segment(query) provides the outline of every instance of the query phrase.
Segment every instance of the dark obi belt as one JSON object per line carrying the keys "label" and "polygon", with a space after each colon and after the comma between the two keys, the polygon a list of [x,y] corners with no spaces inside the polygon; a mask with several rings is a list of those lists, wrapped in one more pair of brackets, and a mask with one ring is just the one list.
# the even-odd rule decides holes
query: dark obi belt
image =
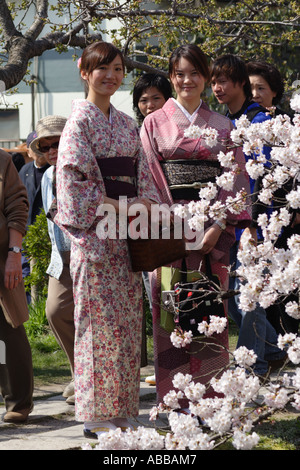
{"label": "dark obi belt", "polygon": [[107,196],[113,199],[117,199],[121,196],[126,196],[129,198],[137,196],[136,179],[136,171],[134,159],[130,157],[121,156],[123,157],[103,158],[96,157],[97,162],[103,178]]}
{"label": "dark obi belt", "polygon": [[199,200],[199,190],[210,182],[215,182],[215,178],[221,175],[222,171],[219,161],[215,160],[187,159],[185,160],[182,159],[178,160],[161,161],[160,163],[172,196],[174,200]]}

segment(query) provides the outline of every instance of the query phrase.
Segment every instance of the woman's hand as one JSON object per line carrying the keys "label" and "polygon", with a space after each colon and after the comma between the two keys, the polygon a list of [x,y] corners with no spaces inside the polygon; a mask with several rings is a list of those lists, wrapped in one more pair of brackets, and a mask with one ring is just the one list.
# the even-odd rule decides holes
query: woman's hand
{"label": "woman's hand", "polygon": [[214,224],[206,230],[204,234],[204,236],[199,247],[199,252],[204,255],[209,254],[213,249],[218,241],[220,236],[222,232],[222,229],[216,224]]}
{"label": "woman's hand", "polygon": [[129,203],[128,204],[128,209],[133,206],[136,205],[140,204],[144,206],[147,210],[149,214],[151,211],[151,205],[156,203],[153,201],[147,198],[143,198],[143,197],[141,198],[137,198],[133,200]]}
{"label": "woman's hand", "polygon": [[[125,210],[129,211],[131,207],[136,205],[135,209],[138,209],[137,205],[142,205],[147,210],[144,212],[150,213],[151,211],[151,206],[152,204],[156,204],[156,202],[146,198],[136,198],[128,202],[127,199],[122,210],[122,211]],[[112,206],[110,212],[120,213],[121,212],[119,202],[118,200],[110,198],[106,196],[105,195],[103,203],[107,206],[106,207]]]}
{"label": "woman's hand", "polygon": [[243,232],[240,238],[240,242],[239,247],[241,250],[243,246],[243,243],[245,243],[245,237],[247,241],[249,237],[249,234],[253,244],[253,245],[257,246],[257,229],[253,227],[247,227]]}
{"label": "woman's hand", "polygon": [[300,223],[300,214],[297,212],[295,215],[295,216],[291,225],[292,229],[293,228]]}

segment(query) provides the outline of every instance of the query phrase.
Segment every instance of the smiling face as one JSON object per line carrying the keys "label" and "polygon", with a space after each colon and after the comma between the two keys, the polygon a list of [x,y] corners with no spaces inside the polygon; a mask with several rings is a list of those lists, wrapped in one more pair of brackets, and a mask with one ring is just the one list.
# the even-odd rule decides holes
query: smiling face
{"label": "smiling face", "polygon": [[90,73],[83,70],[81,73],[82,78],[87,81],[89,89],[88,95],[93,102],[98,99],[109,98],[115,93],[120,86],[124,77],[124,74],[122,60],[118,54],[109,64],[101,64]]}
{"label": "smiling face", "polygon": [[200,102],[200,98],[205,86],[205,79],[203,75],[195,68],[193,64],[186,59],[181,57],[176,64],[173,72],[170,78],[172,84],[176,93],[178,102],[182,104],[186,109],[191,108],[189,107],[196,109]]}
{"label": "smiling face", "polygon": [[277,97],[276,96],[276,92],[272,91],[268,83],[262,76],[258,75],[250,75],[249,77],[251,86],[252,96],[253,101],[257,102],[257,103],[266,108],[272,107],[273,103],[273,98]]}

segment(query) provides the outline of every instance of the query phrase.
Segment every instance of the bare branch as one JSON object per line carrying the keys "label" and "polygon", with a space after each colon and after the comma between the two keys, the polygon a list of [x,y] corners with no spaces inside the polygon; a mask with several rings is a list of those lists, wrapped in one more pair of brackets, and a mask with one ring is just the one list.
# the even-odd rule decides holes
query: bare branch
{"label": "bare branch", "polygon": [[[0,40],[3,48],[7,53],[7,61],[2,60],[4,65],[0,69],[0,80],[4,81],[7,89],[17,85],[25,76],[30,59],[36,56],[40,56],[47,50],[54,49],[62,45],[83,49],[90,41],[101,40],[105,29],[103,25],[104,19],[106,23],[110,20],[118,20],[119,25],[114,35],[117,43],[124,53],[127,70],[139,69],[145,71],[156,71],[163,67],[173,47],[180,41],[202,41],[205,51],[212,57],[221,52],[229,51],[233,48],[262,51],[267,47],[280,48],[284,42],[292,41],[294,46],[299,46],[299,37],[295,35],[299,27],[299,12],[296,8],[287,10],[282,0],[276,2],[246,1],[234,2],[218,8],[210,0],[198,2],[196,8],[194,2],[185,2],[183,7],[182,2],[172,0],[167,8],[138,8],[145,3],[134,0],[113,1],[107,0],[78,0],[73,2],[61,0],[51,7],[58,10],[57,23],[50,22],[48,13],[49,7],[48,0],[27,1],[27,6],[36,9],[33,23],[25,30],[23,22],[26,16],[23,5],[21,24],[16,25],[9,9],[21,11],[15,4],[0,0]],[[136,48],[145,46],[143,53],[148,63],[133,59]],[[46,25],[51,28],[51,32],[44,33]],[[274,9],[274,15],[268,14],[267,9]]]}

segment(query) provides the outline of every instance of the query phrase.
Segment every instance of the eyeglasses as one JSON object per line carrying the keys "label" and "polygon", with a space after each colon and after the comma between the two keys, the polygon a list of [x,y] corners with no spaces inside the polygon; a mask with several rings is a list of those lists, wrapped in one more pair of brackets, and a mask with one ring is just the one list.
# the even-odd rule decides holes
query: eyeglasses
{"label": "eyeglasses", "polygon": [[43,153],[47,153],[51,148],[56,149],[57,149],[59,145],[59,141],[55,142],[50,145],[41,147],[40,144],[38,147],[40,152]]}

